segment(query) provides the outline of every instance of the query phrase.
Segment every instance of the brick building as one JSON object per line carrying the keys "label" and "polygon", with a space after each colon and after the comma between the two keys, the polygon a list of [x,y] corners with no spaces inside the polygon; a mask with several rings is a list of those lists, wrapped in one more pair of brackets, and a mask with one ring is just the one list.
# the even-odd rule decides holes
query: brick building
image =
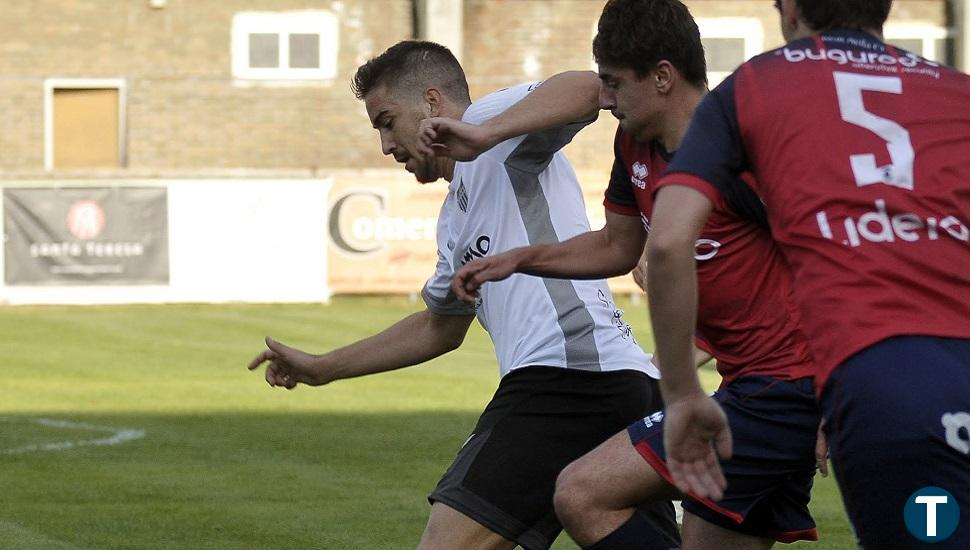
{"label": "brick building", "polygon": [[[458,47],[474,94],[567,69],[592,67],[589,45],[602,0],[151,0],[36,0],[6,3],[0,29],[0,176],[13,177],[97,173],[123,176],[212,173],[227,170],[307,172],[366,167],[385,168],[360,105],[349,92],[348,82],[358,64],[398,40],[423,35]],[[780,44],[775,11],[766,0],[687,0],[702,26],[715,71],[729,71],[745,54]],[[897,0],[888,35],[953,64],[954,9],[945,0]],[[115,101],[121,129],[89,128],[96,135],[117,140],[117,154],[88,158],[70,148],[91,146],[90,139],[60,140],[51,135],[53,127],[84,136],[84,125],[97,123],[71,112],[80,106],[103,110]],[[575,159],[580,168],[601,166],[610,148],[587,145],[603,137],[601,132],[580,138],[582,152]],[[262,71],[241,71],[251,43],[255,55],[269,56]],[[322,69],[285,68],[288,61]],[[233,41],[233,32],[250,34],[250,40]],[[291,60],[276,59],[284,46],[291,53]],[[111,92],[82,97],[92,87]],[[116,122],[108,117],[99,117],[102,123]]]}
{"label": "brick building", "polygon": [[[398,182],[410,186],[410,179],[380,153],[377,137],[367,122],[362,104],[351,94],[348,83],[358,65],[400,39],[422,37],[451,46],[464,63],[474,97],[494,89],[570,69],[593,68],[589,45],[603,0],[129,0],[5,0],[0,33],[0,186],[85,185],[88,180],[122,186],[128,181],[222,178],[329,178],[337,189]],[[686,0],[704,35],[713,83],[747,57],[781,43],[775,12],[769,0]],[[938,60],[965,67],[964,0],[897,0],[886,38]],[[595,189],[605,183],[610,163],[614,121],[606,115],[568,147],[580,176]]]}

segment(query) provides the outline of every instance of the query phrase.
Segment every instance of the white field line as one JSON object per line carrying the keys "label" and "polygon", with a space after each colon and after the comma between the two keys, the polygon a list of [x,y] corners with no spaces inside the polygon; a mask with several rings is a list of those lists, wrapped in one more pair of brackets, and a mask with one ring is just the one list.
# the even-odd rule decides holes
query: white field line
{"label": "white field line", "polygon": [[[96,438],[68,440],[50,443],[31,445],[10,449],[0,449],[0,455],[16,455],[37,452],[48,452],[68,450],[86,446],[95,446],[116,445],[145,437],[145,431],[141,429],[117,428],[70,421],[41,418],[29,418],[24,421],[26,422],[52,428],[105,433],[109,436]],[[12,423],[13,419],[6,417],[0,417],[0,423]]]}

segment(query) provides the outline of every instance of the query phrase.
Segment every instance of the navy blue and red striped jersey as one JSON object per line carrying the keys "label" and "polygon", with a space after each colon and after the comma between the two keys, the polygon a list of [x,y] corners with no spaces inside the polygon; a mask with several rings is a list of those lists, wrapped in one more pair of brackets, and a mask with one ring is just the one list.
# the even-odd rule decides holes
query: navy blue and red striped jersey
{"label": "navy blue and red striped jersey", "polygon": [[739,185],[737,174],[749,171],[755,177],[747,183],[765,204],[771,232],[793,270],[796,297],[811,350],[820,368],[817,385],[820,390],[831,371],[854,354],[875,343],[900,334],[966,338],[970,336],[970,76],[893,47],[864,32],[831,31],[796,41],[746,62],[701,102],[681,148],[659,185],[686,185],[703,193],[715,204]]}
{"label": "navy blue and red striped jersey", "polygon": [[[697,275],[699,292],[696,334],[699,347],[715,355],[723,384],[743,375],[768,375],[784,379],[793,379],[811,376],[814,370],[798,320],[800,315],[794,305],[790,273],[763,223],[763,205],[749,189],[739,187],[737,193],[719,198],[696,244]],[[622,215],[641,216],[648,232],[654,190],[671,156],[658,144],[637,142],[619,128],[615,140],[615,161],[604,203],[607,209]]]}

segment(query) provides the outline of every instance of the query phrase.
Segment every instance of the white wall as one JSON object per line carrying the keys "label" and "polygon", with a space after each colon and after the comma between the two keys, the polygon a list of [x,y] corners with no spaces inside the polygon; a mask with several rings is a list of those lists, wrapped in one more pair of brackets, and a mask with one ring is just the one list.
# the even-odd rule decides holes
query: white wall
{"label": "white wall", "polygon": [[[169,254],[170,280],[168,285],[152,286],[135,285],[113,286],[7,286],[0,277],[0,303],[19,304],[84,304],[194,302],[326,302],[331,295],[327,284],[328,214],[328,193],[333,181],[329,179],[308,180],[159,180],[125,181],[123,185],[168,187]],[[64,182],[17,182],[16,187],[50,187]],[[105,184],[120,185],[113,180]],[[3,260],[0,254],[0,274]],[[93,186],[89,179],[84,185]]]}
{"label": "white wall", "polygon": [[463,57],[463,0],[420,0],[418,4],[418,27],[422,39],[432,41],[443,45],[450,49],[460,63]]}

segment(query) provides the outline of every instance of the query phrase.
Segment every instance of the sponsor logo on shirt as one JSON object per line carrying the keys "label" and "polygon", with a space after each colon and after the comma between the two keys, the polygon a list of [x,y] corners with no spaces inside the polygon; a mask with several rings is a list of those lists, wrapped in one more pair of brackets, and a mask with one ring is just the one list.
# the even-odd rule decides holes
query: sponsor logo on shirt
{"label": "sponsor logo on shirt", "polygon": [[906,53],[900,56],[896,56],[883,52],[848,50],[837,48],[804,48],[792,49],[785,47],[781,51],[787,62],[796,63],[807,61],[821,61],[834,62],[840,65],[854,64],[859,65],[884,65],[910,67],[915,67],[921,63],[938,67],[939,65],[910,53]]}
{"label": "sponsor logo on shirt", "polygon": [[710,239],[703,238],[697,240],[695,243],[695,260],[700,261],[705,261],[711,259],[716,256],[721,246],[720,242]]}
{"label": "sponsor logo on shirt", "polygon": [[853,68],[893,73],[899,72],[925,74],[938,79],[940,65],[910,53],[896,56],[883,52],[848,50],[837,48],[804,48],[792,49],[785,47],[777,55],[783,55],[786,61],[790,63],[798,63],[806,61],[817,61],[832,62],[841,66],[849,65]]}
{"label": "sponsor logo on shirt", "polygon": [[[706,261],[715,257],[718,253],[722,245],[720,242],[712,239],[702,238],[695,241],[695,252],[694,257],[696,261]],[[649,235],[650,231],[650,223],[648,218],[641,211],[641,219],[645,230]]]}
{"label": "sponsor logo on shirt", "polygon": [[490,246],[490,237],[486,235],[482,235],[476,239],[473,245],[469,246],[463,255],[461,261],[461,266],[477,258],[481,258],[488,254]]}
{"label": "sponsor logo on shirt", "polygon": [[608,309],[612,311],[611,320],[612,324],[620,331],[622,340],[629,339],[636,343],[632,328],[629,324],[625,322],[622,318],[624,312],[620,309],[616,308],[614,303],[606,294],[603,290],[598,290],[598,298]]}
{"label": "sponsor logo on shirt", "polygon": [[820,233],[825,238],[831,240],[841,240],[842,244],[853,247],[859,247],[863,242],[878,243],[890,243],[898,241],[915,242],[926,239],[932,241],[938,240],[942,236],[948,236],[964,243],[970,242],[970,230],[966,223],[950,214],[944,217],[929,216],[924,219],[916,213],[906,212],[890,215],[887,209],[885,200],[879,199],[874,202],[875,209],[864,213],[857,218],[847,217],[842,220],[839,238],[836,237],[836,230],[825,211],[820,211],[815,214]]}
{"label": "sponsor logo on shirt", "polygon": [[631,182],[637,187],[641,189],[646,189],[646,179],[649,174],[648,166],[638,161],[632,165],[633,174],[631,177]]}

